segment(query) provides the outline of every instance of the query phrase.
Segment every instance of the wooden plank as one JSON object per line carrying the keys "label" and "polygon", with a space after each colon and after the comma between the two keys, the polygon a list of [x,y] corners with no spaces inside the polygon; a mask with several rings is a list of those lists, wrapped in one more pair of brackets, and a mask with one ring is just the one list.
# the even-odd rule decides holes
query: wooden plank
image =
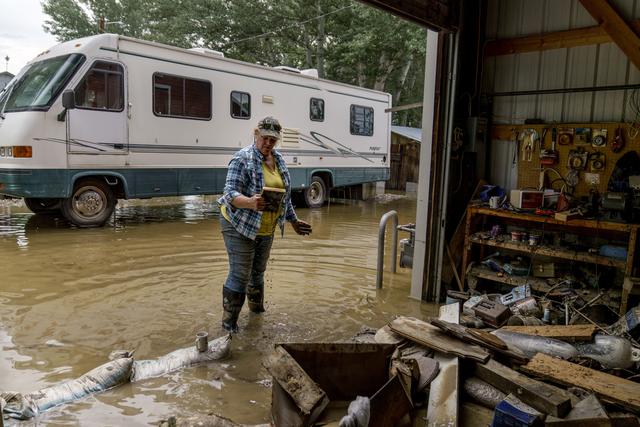
{"label": "wooden plank", "polygon": [[569,413],[571,406],[571,400],[568,392],[562,390],[555,387],[530,378],[511,369],[493,360],[491,360],[485,364],[476,364],[475,371],[476,376],[495,387],[501,391],[508,394],[512,393],[517,395],[521,400],[536,409],[546,414],[562,417]]}
{"label": "wooden plank", "polygon": [[545,421],[545,426],[550,427],[556,426],[573,427],[611,427],[612,423],[606,411],[595,395],[592,395],[578,402],[565,418],[560,418],[552,416],[547,417]]}
{"label": "wooden plank", "polygon": [[[514,38],[493,40],[487,42],[484,52],[485,57],[489,57],[512,54],[530,52],[542,51],[554,49],[575,47],[613,42],[611,36],[606,32],[604,28],[599,26],[594,26],[540,34]],[[628,23],[633,29],[636,34],[640,33],[640,20],[635,20]]]}
{"label": "wooden plank", "polygon": [[472,216],[477,212],[471,208],[467,208],[465,226],[464,240],[464,244],[462,252],[461,279],[464,287],[466,280],[466,275],[467,265],[469,261],[471,248],[471,244],[469,240],[471,233]]}
{"label": "wooden plank", "polygon": [[525,334],[553,338],[568,341],[591,341],[596,330],[595,325],[545,325],[541,326],[505,326],[501,328],[503,330]]}
{"label": "wooden plank", "polygon": [[461,340],[447,335],[438,328],[426,322],[410,317],[400,317],[393,320],[389,325],[392,331],[415,342],[428,347],[434,350],[448,354],[470,359],[484,363],[490,358],[489,353],[481,347],[472,344],[468,344]]}
{"label": "wooden plank", "polygon": [[494,209],[478,206],[473,206],[469,208],[472,214],[478,214],[497,217],[501,217],[521,221],[526,221],[560,225],[565,226],[580,227],[592,229],[618,231],[628,233],[638,228],[638,224],[629,224],[606,221],[584,220],[585,219],[575,220],[570,220],[567,222],[556,220],[551,217],[520,213],[516,213],[504,210]]}
{"label": "wooden plank", "polygon": [[621,16],[616,11],[607,0],[579,0],[583,6],[600,25],[616,44],[627,56],[632,63],[640,70],[640,39]]}
{"label": "wooden plank", "polygon": [[494,335],[483,330],[468,328],[462,325],[447,322],[439,319],[435,319],[430,322],[447,334],[458,338],[466,342],[478,345],[505,355],[520,363],[526,363],[528,360],[522,351],[516,348],[509,348],[504,342]]}
{"label": "wooden plank", "polygon": [[530,36],[489,41],[486,46],[484,53],[485,57],[489,57],[528,52],[541,51],[605,43],[611,42],[612,40],[608,33],[600,26],[594,26]]}
{"label": "wooden plank", "polygon": [[623,405],[627,409],[640,413],[640,384],[556,358],[538,352],[527,364],[520,368],[525,372],[542,377],[551,381],[566,385],[579,387],[592,392],[606,400]]}
{"label": "wooden plank", "polygon": [[281,402],[287,398],[284,394],[280,393],[280,406],[277,402],[273,404],[281,407],[283,417],[295,419],[302,419],[307,422],[312,423],[319,415],[329,403],[329,399],[326,393],[313,381],[296,361],[285,349],[280,346],[276,346],[273,353],[267,358],[264,365],[277,383],[290,397],[295,406],[295,409],[292,404],[285,405]]}
{"label": "wooden plank", "polygon": [[637,237],[637,229],[633,229],[630,233],[629,237],[628,248],[628,252],[627,262],[625,270],[625,275],[629,276],[633,276],[634,261],[635,257]]}
{"label": "wooden plank", "polygon": [[[459,359],[442,353],[436,352],[434,358],[439,364],[440,372],[436,378],[431,382],[427,409],[427,427],[442,427],[457,426],[459,423]],[[445,305],[440,307],[439,312],[440,312],[439,319],[447,321],[452,323],[459,324],[460,308],[460,303],[456,303]]]}

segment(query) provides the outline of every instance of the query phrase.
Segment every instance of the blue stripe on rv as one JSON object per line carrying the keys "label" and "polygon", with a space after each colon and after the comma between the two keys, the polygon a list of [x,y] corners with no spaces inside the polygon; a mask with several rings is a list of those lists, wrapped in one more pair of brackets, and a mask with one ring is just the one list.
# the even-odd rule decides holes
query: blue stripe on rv
{"label": "blue stripe on rv", "polygon": [[[126,198],[139,198],[222,193],[227,173],[227,168],[175,168],[159,169],[108,169],[102,170],[68,169],[0,169],[0,194],[16,197],[39,198],[65,198],[70,196],[73,182],[83,177],[94,176],[106,176],[123,180]],[[317,173],[331,175],[331,186],[336,187],[366,182],[384,181],[389,179],[389,168],[290,168],[293,189],[302,189],[310,182],[313,175]]]}

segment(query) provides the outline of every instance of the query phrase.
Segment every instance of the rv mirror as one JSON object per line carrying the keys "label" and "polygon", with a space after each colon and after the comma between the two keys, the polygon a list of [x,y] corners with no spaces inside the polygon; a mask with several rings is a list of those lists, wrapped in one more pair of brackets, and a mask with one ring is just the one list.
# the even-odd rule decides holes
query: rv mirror
{"label": "rv mirror", "polygon": [[74,109],[75,107],[75,94],[73,90],[65,90],[62,95],[62,103],[64,108],[69,109]]}

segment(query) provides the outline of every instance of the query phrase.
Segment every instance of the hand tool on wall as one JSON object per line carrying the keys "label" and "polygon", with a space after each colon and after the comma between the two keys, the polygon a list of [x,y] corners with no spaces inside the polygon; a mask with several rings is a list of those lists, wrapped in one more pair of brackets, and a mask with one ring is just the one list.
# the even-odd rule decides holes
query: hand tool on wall
{"label": "hand tool on wall", "polygon": [[[555,150],[557,138],[557,128],[553,126],[552,131],[552,141],[550,150],[545,149],[541,149],[540,156],[540,165],[552,165],[556,164],[558,160],[558,156],[556,150]],[[549,129],[545,128],[543,131],[542,141],[544,141],[544,137]]]}

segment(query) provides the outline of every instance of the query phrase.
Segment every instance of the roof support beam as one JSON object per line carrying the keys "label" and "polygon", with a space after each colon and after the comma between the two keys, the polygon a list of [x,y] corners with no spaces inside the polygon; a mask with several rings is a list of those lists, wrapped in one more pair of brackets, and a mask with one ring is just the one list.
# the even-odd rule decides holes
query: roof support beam
{"label": "roof support beam", "polygon": [[[506,39],[494,40],[487,42],[484,53],[485,57],[489,57],[528,52],[542,51],[554,49],[565,48],[597,44],[612,42],[613,40],[603,27],[599,26],[588,27],[555,32],[537,35]],[[640,33],[640,20],[635,20],[627,24],[637,33]]]}
{"label": "roof support beam", "polygon": [[599,24],[636,67],[640,70],[640,39],[607,0],[579,0],[583,6]]}

